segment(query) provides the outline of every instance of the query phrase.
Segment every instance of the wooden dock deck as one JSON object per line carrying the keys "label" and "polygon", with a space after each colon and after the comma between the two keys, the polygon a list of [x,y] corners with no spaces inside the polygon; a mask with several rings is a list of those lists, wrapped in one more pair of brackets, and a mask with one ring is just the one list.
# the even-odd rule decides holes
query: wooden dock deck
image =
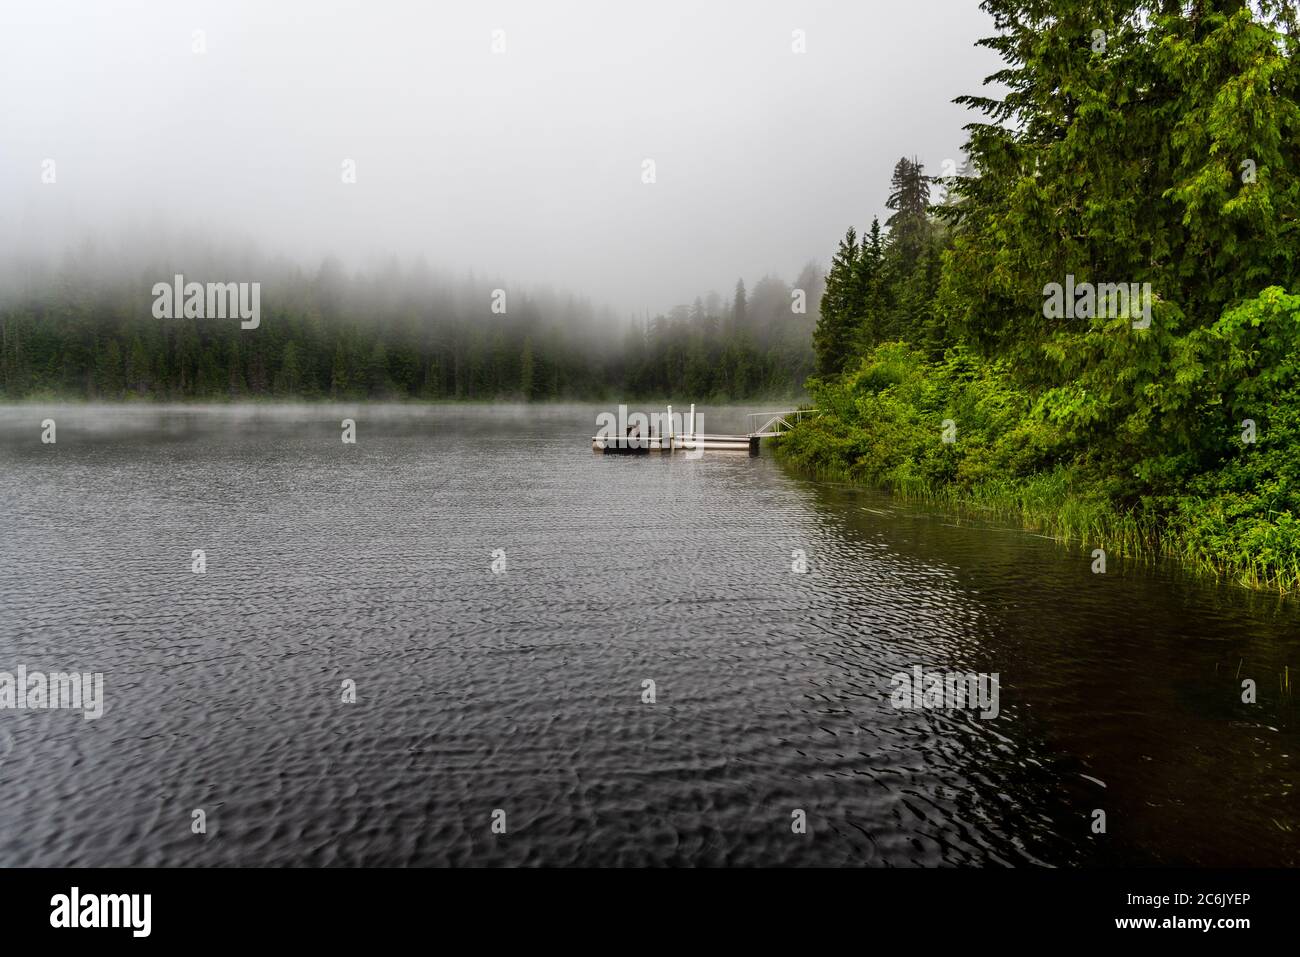
{"label": "wooden dock deck", "polygon": [[[691,405],[689,419],[684,418],[681,430],[656,430],[652,418],[644,436],[638,431],[622,435],[612,432],[599,433],[592,437],[592,449],[595,454],[661,454],[684,453],[693,458],[706,452],[746,452],[753,457],[759,455],[760,439],[774,437],[792,429],[801,418],[817,413],[817,409],[804,409],[779,412],[759,412],[746,414],[750,430],[744,434],[713,434],[695,431],[696,422],[695,407]],[[666,423],[673,423],[672,406],[667,406]]]}

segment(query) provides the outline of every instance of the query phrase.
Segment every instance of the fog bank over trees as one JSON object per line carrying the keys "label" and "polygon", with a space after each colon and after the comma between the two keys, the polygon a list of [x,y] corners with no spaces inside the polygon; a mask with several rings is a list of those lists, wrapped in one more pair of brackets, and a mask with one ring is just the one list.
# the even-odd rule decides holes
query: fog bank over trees
{"label": "fog bank over trees", "polygon": [[[576,293],[474,273],[453,274],[420,259],[377,258],[363,267],[349,268],[332,255],[313,266],[261,255],[253,245],[173,236],[140,245],[88,239],[57,258],[10,257],[0,264],[0,398],[175,399],[305,398],[420,399],[678,398],[688,401],[797,394],[812,368],[811,332],[816,323],[823,282],[821,269],[809,262],[791,285],[780,278],[761,276],[748,291],[742,279],[725,295],[710,291],[661,315],[624,318]],[[185,317],[178,299],[175,313],[158,314],[156,289],[161,283],[168,305],[176,275],[185,283],[259,283],[260,314],[253,324],[237,317]]]}

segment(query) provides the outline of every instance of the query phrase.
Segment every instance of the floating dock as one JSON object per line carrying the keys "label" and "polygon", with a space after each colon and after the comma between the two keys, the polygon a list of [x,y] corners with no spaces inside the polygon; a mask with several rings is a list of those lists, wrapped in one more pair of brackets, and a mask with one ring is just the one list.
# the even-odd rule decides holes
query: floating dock
{"label": "floating dock", "polygon": [[[650,422],[644,434],[629,430],[628,434],[598,434],[592,437],[592,448],[594,454],[659,454],[686,453],[692,457],[708,452],[745,452],[752,456],[758,456],[761,439],[774,437],[790,430],[801,418],[817,413],[816,409],[751,413],[747,417],[751,430],[744,434],[708,434],[695,431],[696,418],[694,405],[691,405],[689,419],[683,420],[681,432],[661,428],[657,433],[651,417],[644,417]],[[672,407],[668,406],[664,422],[673,424]]]}
{"label": "floating dock", "polygon": [[757,455],[759,438],[745,435],[724,435],[685,434],[681,435],[617,436],[593,436],[592,441],[593,451],[606,454],[638,454],[717,451],[747,452],[752,455]]}

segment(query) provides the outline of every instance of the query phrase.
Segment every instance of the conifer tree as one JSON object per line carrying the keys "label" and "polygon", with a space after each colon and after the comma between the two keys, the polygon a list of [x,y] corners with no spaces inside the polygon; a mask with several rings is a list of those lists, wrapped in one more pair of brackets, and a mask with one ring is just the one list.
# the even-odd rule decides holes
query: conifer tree
{"label": "conifer tree", "polygon": [[519,390],[525,401],[529,401],[533,398],[534,390],[534,359],[531,339],[525,336],[520,362]]}
{"label": "conifer tree", "polygon": [[891,243],[901,255],[902,263],[906,271],[910,271],[930,235],[930,227],[928,215],[931,178],[924,175],[924,167],[914,158],[902,157],[896,164],[891,181],[891,191],[885,206],[893,212],[885,222],[890,231]]}
{"label": "conifer tree", "polygon": [[733,302],[733,331],[738,332],[748,327],[746,290],[743,279],[738,279],[736,284]]}
{"label": "conifer tree", "polygon": [[820,305],[820,317],[814,330],[814,346],[817,372],[822,376],[835,375],[842,371],[849,356],[861,304],[862,271],[861,252],[856,231],[853,227],[849,227],[831,264]]}

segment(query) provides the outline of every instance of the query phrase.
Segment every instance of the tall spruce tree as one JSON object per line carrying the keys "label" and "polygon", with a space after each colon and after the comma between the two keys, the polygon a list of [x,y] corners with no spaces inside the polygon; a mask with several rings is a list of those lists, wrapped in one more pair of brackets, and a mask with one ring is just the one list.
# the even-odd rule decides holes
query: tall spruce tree
{"label": "tall spruce tree", "polygon": [[885,244],[878,217],[873,217],[871,228],[862,239],[856,273],[854,313],[856,318],[853,342],[856,351],[862,352],[886,338],[887,298],[885,267]]}
{"label": "tall spruce tree", "polygon": [[732,318],[733,324],[733,332],[738,333],[748,328],[747,305],[746,289],[742,278],[737,280],[734,293]]}
{"label": "tall spruce tree", "polygon": [[826,278],[825,288],[820,305],[820,316],[814,331],[814,349],[818,374],[828,376],[840,373],[850,355],[861,311],[862,272],[861,251],[855,227],[849,227],[840,243]]}
{"label": "tall spruce tree", "polygon": [[930,237],[930,224],[928,215],[931,178],[925,175],[923,166],[917,159],[902,157],[896,164],[891,180],[891,191],[886,203],[887,208],[893,211],[885,222],[890,231],[890,242],[901,255],[903,264],[908,272]]}

